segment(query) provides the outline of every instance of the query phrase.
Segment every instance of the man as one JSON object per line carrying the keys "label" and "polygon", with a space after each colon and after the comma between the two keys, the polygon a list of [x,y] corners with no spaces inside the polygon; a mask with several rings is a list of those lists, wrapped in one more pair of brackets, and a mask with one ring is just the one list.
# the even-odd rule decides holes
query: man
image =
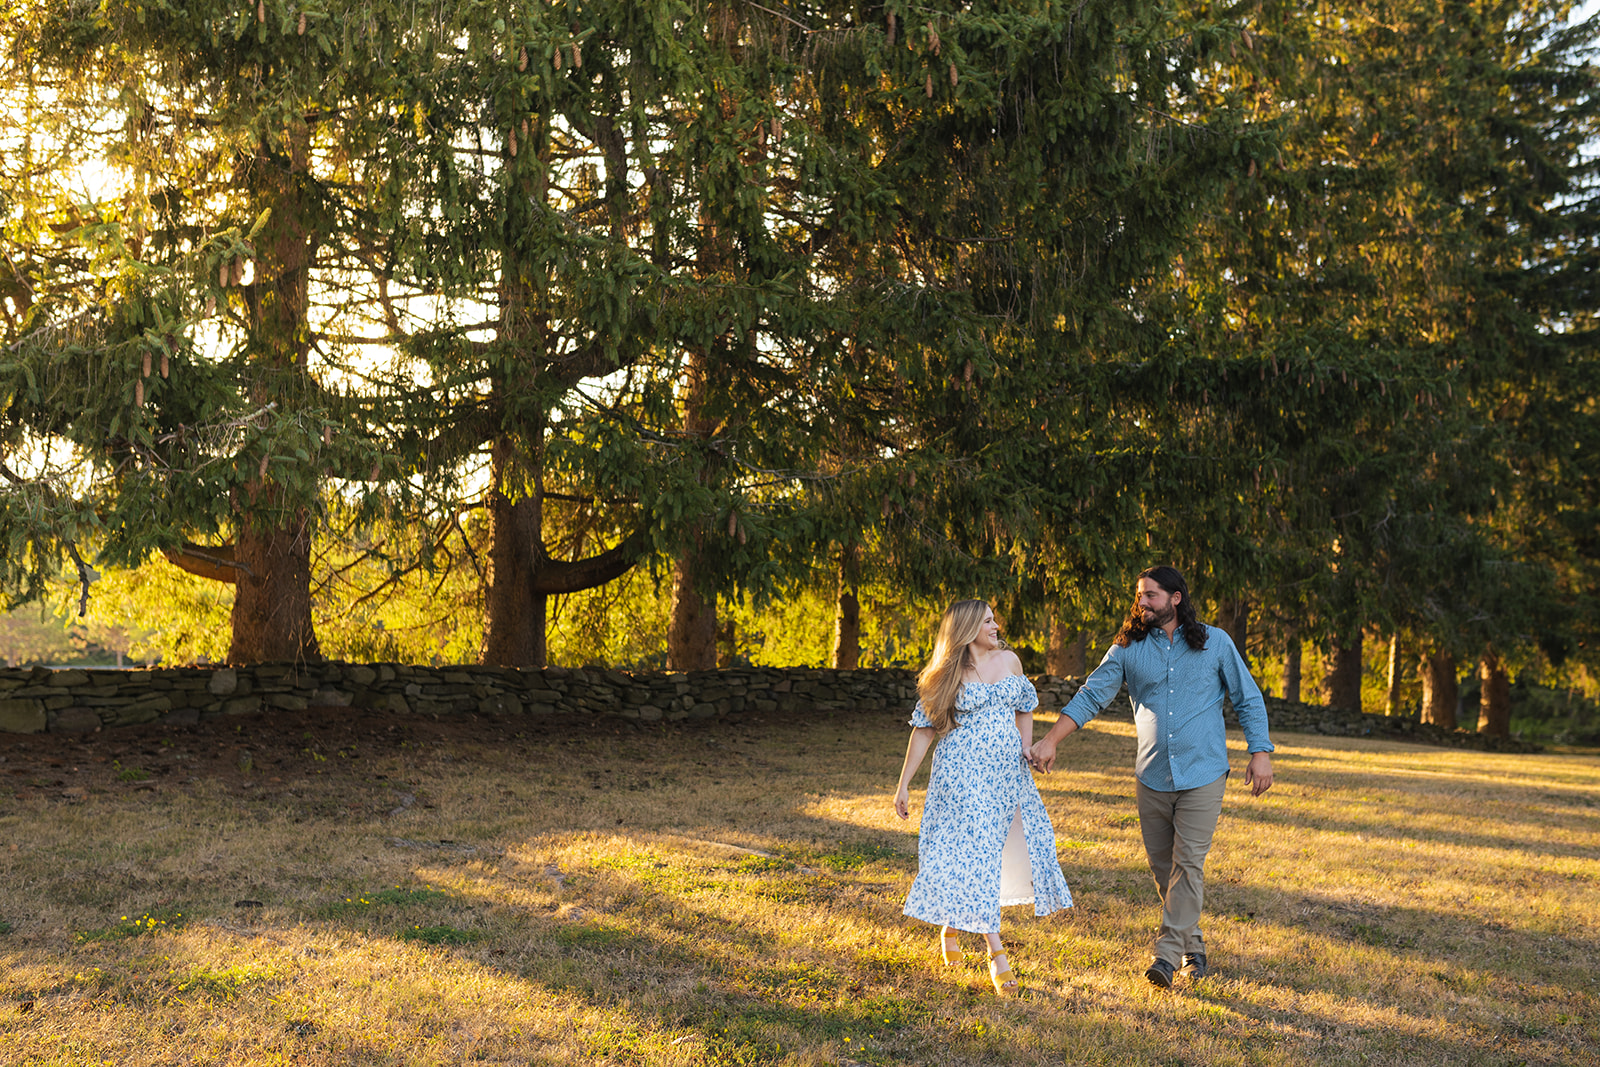
{"label": "man", "polygon": [[1211,630],[1197,620],[1183,576],[1172,567],[1160,566],[1144,570],[1138,577],[1135,604],[1103,660],[1063,711],[1056,725],[1029,749],[1029,763],[1046,774],[1053,769],[1058,742],[1101,712],[1126,683],[1134,707],[1137,734],[1136,789],[1143,842],[1163,907],[1161,925],[1146,978],[1157,987],[1169,988],[1180,969],[1196,979],[1209,973],[1199,922],[1203,899],[1203,867],[1220,813],[1229,768],[1222,706],[1224,694],[1231,697],[1251,753],[1243,781],[1258,798],[1272,786],[1271,745],[1263,697],[1240,653],[1225,632]]}

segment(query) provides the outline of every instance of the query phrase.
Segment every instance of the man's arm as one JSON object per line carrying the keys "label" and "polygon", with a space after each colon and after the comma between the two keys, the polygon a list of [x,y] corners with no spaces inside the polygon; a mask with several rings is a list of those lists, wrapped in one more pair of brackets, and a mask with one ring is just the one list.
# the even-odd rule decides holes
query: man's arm
{"label": "man's arm", "polygon": [[1272,787],[1273,770],[1270,753],[1276,749],[1270,740],[1264,699],[1239,651],[1229,638],[1219,658],[1221,675],[1245,735],[1250,758],[1243,778],[1254,796],[1260,796]]}
{"label": "man's arm", "polygon": [[1029,762],[1036,769],[1049,774],[1054,766],[1057,745],[1061,740],[1100,713],[1116,696],[1123,684],[1123,648],[1114,644],[1107,652],[1100,665],[1091,673],[1066,707],[1061,710],[1058,720],[1043,738],[1035,742],[1028,751]]}

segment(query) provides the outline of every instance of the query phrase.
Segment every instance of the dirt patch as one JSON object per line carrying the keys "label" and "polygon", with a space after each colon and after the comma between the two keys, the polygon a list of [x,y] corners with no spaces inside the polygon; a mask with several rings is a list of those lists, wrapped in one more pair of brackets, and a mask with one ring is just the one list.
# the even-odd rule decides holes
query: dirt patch
{"label": "dirt patch", "polygon": [[318,806],[345,805],[357,814],[397,812],[431,804],[425,794],[379,770],[394,767],[398,756],[411,765],[454,765],[536,739],[556,741],[640,730],[628,720],[565,716],[495,720],[480,717],[400,718],[388,712],[346,707],[314,707],[303,710],[244,715],[186,725],[153,723],[85,734],[0,734],[0,795],[22,800],[82,801],[90,795],[191,792],[203,785],[262,800],[288,803],[310,800],[306,786],[313,784]]}

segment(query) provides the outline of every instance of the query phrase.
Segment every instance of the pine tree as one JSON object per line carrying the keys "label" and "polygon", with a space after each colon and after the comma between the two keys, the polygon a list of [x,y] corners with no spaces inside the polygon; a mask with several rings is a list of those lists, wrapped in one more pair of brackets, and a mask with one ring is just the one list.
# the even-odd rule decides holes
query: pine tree
{"label": "pine tree", "polygon": [[[88,265],[70,291],[34,303],[19,321],[10,370],[18,401],[7,411],[20,430],[70,444],[83,463],[89,489],[54,487],[92,512],[104,559],[134,565],[158,547],[183,566],[236,582],[230,660],[299,660],[319,655],[310,613],[309,556],[326,490],[368,499],[392,465],[391,430],[370,392],[357,391],[348,349],[326,343],[350,309],[342,285],[371,226],[363,195],[383,169],[385,152],[402,151],[412,117],[392,110],[397,87],[436,55],[438,26],[414,8],[301,9],[262,2],[248,8],[186,3],[178,7],[41,5],[29,23],[11,25],[13,53],[41,73],[57,115],[84,102],[119,121],[70,146],[75,164],[106,167],[116,199],[81,207],[68,236]],[[40,231],[24,209],[20,227]]]}

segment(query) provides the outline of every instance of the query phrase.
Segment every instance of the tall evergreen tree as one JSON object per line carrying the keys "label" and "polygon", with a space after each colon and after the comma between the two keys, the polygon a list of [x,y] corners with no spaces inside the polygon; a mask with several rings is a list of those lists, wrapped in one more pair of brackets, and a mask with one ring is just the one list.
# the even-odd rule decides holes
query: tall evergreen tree
{"label": "tall evergreen tree", "polygon": [[76,297],[34,302],[17,326],[10,418],[74,449],[86,465],[84,479],[69,492],[92,508],[104,558],[136,565],[155,547],[189,569],[235,582],[231,660],[294,660],[318,657],[309,590],[311,544],[326,491],[364,499],[393,468],[392,428],[364,389],[349,348],[327,343],[351,310],[344,290],[370,225],[363,193],[389,153],[404,153],[413,118],[392,108],[408,62],[429,65],[442,24],[413,8],[308,9],[263,3],[253,7],[39,4],[29,25],[12,25],[12,46],[47,82],[57,111],[87,104],[119,120],[77,146],[76,165],[103,169],[116,199],[85,206],[72,236],[93,258]]}
{"label": "tall evergreen tree", "polygon": [[1286,418],[1243,429],[1221,412],[1219,432],[1261,434],[1277,455],[1265,466],[1262,505],[1243,526],[1260,545],[1259,588],[1289,619],[1306,613],[1337,667],[1328,684],[1346,700],[1359,699],[1361,635],[1366,628],[1405,628],[1461,654],[1497,635],[1525,642],[1551,575],[1497,532],[1508,488],[1518,480],[1515,440],[1521,431],[1504,398],[1529,366],[1547,366],[1552,348],[1571,352],[1588,342],[1563,335],[1565,318],[1581,310],[1586,298],[1570,285],[1558,296],[1544,278],[1568,276],[1593,243],[1581,147],[1594,126],[1593,77],[1582,52],[1593,28],[1563,26],[1567,4],[1419,2],[1329,6],[1264,5],[1217,85],[1282,126],[1282,154],[1252,171],[1189,261],[1196,303],[1211,308],[1215,348],[1252,353],[1284,398]]}

